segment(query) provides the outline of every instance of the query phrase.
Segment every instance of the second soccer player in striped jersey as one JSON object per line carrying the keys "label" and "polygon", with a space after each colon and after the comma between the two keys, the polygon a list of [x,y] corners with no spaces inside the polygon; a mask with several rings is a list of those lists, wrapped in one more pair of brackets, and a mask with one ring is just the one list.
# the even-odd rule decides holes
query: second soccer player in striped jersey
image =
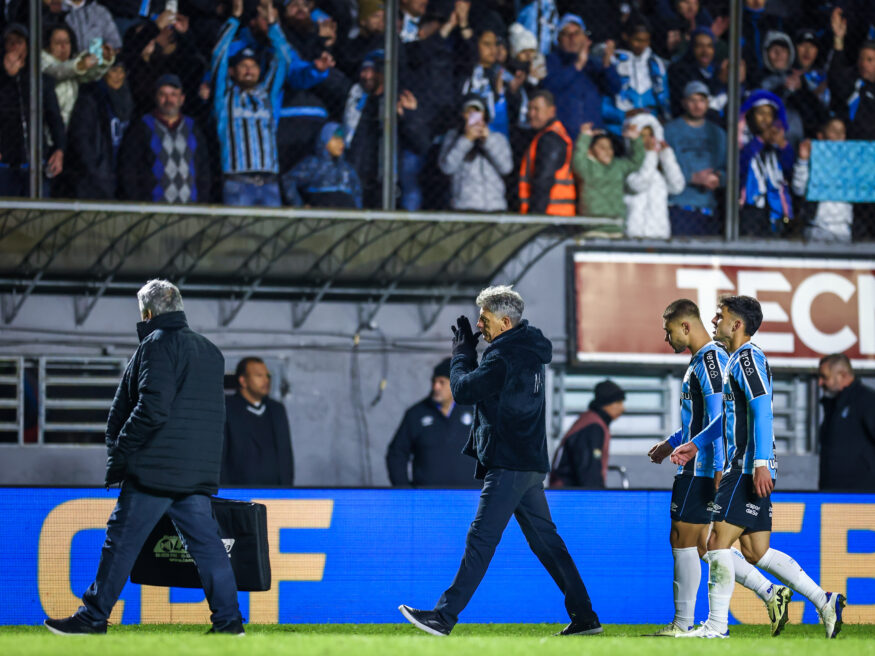
{"label": "second soccer player in striped jersey", "polygon": [[737,560],[729,550],[738,539],[745,558],[809,599],[816,607],[824,624],[827,638],[835,638],[842,626],[843,595],[825,591],[812,580],[792,557],[770,547],[772,520],[771,494],[776,476],[776,466],[772,417],[772,387],[771,372],[763,351],[750,340],[762,323],[762,310],[758,300],[748,296],[726,296],[721,299],[714,320],[714,338],[731,352],[723,377],[723,415],[722,430],[706,430],[689,442],[676,448],[670,458],[675,464],[684,465],[696,457],[698,450],[723,437],[727,468],[715,496],[712,530],[709,536],[705,558],[709,565],[709,618],[699,628],[675,637],[728,638],[728,610],[733,590]]}
{"label": "second soccer player in striped jersey", "polygon": [[[693,630],[695,603],[701,575],[699,560],[706,552],[705,547],[714,504],[715,486],[719,483],[724,466],[724,451],[722,441],[718,440],[707,444],[687,463],[678,467],[672,493],[670,539],[674,561],[674,591],[675,613],[674,620],[651,635],[658,636],[673,636]],[[689,442],[708,429],[719,431],[723,416],[722,379],[728,356],[724,347],[711,339],[701,320],[699,309],[692,300],[680,299],[671,303],[663,314],[664,339],[677,354],[689,349],[692,357],[682,382],[681,407],[682,427],[667,439],[654,446],[648,454],[653,462],[660,463],[678,446]],[[737,564],[735,571],[735,580],[755,592],[765,602],[772,624],[772,634],[777,635],[787,620],[787,603],[793,593],[785,586],[772,585],[761,573],[745,561],[741,553],[733,549]]]}

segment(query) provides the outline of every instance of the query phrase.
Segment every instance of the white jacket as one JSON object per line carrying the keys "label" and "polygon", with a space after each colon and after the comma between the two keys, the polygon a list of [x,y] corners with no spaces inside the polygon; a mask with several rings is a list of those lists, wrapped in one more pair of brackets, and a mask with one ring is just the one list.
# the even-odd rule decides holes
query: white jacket
{"label": "white jacket", "polygon": [[[668,195],[680,194],[685,186],[685,179],[671,147],[663,147],[658,151],[647,151],[641,169],[626,177],[624,199],[627,208],[626,233],[627,237],[662,239],[668,239],[671,235],[668,211]],[[664,131],[658,120],[650,114],[640,114],[628,120],[626,124],[633,124],[641,128],[650,126],[658,143],[664,141]]]}

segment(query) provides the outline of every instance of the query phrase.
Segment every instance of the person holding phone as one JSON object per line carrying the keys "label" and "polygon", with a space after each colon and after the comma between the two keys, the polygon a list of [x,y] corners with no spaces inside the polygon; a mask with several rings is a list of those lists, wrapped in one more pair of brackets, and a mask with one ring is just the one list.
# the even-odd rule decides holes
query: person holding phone
{"label": "person holding phone", "polygon": [[503,211],[507,209],[504,177],[511,173],[513,163],[509,142],[505,136],[488,128],[489,114],[483,99],[478,94],[468,94],[463,99],[460,126],[450,130],[444,138],[439,156],[439,166],[442,172],[451,178],[451,195],[450,204],[452,209],[471,211]]}

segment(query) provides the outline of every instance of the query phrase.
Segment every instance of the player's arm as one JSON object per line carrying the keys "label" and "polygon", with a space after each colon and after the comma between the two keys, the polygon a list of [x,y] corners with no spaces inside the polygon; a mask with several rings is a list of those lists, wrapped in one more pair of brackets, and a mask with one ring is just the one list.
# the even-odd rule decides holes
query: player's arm
{"label": "player's arm", "polygon": [[773,454],[773,421],[771,387],[767,372],[767,366],[762,352],[751,350],[751,357],[754,363],[753,367],[742,369],[742,377],[744,381],[744,391],[747,397],[753,425],[753,435],[754,465],[753,482],[755,491],[762,498],[771,493],[774,485],[768,464]]}
{"label": "player's arm", "polygon": [[683,429],[680,428],[664,440],[659,442],[652,447],[647,454],[653,463],[659,464],[672,453],[672,451],[680,445],[683,439]]}

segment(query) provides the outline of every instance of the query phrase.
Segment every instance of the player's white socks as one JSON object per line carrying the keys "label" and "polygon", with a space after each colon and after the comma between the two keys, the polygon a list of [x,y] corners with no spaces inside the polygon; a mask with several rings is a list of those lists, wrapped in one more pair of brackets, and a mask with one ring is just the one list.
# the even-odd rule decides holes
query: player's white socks
{"label": "player's white socks", "polygon": [[709,610],[708,623],[712,629],[721,633],[726,631],[728,627],[728,616],[730,602],[735,583],[734,566],[734,557],[729,549],[709,550],[705,557],[709,565]]}
{"label": "player's white socks", "polygon": [[674,623],[678,626],[687,629],[694,626],[694,617],[696,598],[701,576],[701,569],[697,546],[688,548],[673,548],[674,566],[674,592],[675,612]]}
{"label": "player's white socks", "polygon": [[773,595],[773,591],[774,587],[771,582],[762,575],[757,568],[746,561],[743,555],[739,550],[732,548],[730,550],[734,558],[735,581],[747,588],[753,591],[760,597],[763,602],[768,603]]}
{"label": "player's white socks", "polygon": [[757,565],[777,578],[785,585],[807,597],[820,611],[827,604],[826,592],[811,579],[792,557],[782,552],[769,548]]}

